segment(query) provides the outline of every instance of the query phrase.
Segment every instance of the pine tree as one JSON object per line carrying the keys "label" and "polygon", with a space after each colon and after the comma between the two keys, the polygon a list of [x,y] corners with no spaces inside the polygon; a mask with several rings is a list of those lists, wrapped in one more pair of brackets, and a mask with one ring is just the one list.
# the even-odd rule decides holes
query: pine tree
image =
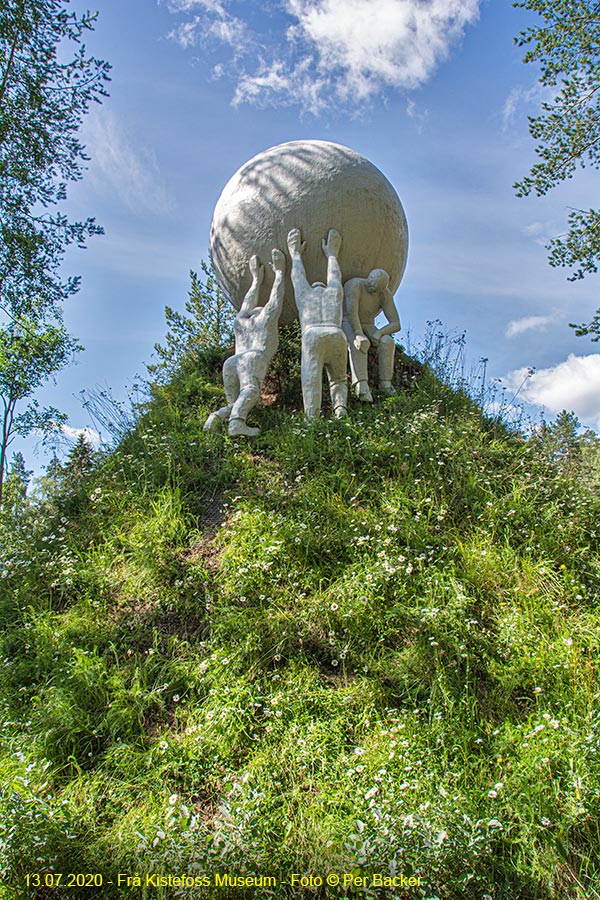
{"label": "pine tree", "polygon": [[165,340],[165,345],[155,344],[155,350],[158,361],[147,366],[149,372],[160,381],[168,380],[185,360],[186,365],[197,366],[201,364],[203,352],[214,350],[224,351],[234,342],[233,326],[235,311],[216,280],[213,270],[202,260],[201,268],[205,278],[204,282],[194,271],[190,271],[191,285],[185,307],[186,316],[168,306],[164,310],[168,329]]}
{"label": "pine tree", "polygon": [[21,452],[15,452],[5,482],[3,503],[1,512],[6,520],[7,516],[14,521],[21,515],[27,506],[27,490],[33,473],[32,470],[27,470],[24,457]]}
{"label": "pine tree", "polygon": [[80,433],[77,440],[68,454],[65,471],[71,479],[77,479],[82,477],[91,471],[94,465],[95,455],[93,448],[83,433]]}

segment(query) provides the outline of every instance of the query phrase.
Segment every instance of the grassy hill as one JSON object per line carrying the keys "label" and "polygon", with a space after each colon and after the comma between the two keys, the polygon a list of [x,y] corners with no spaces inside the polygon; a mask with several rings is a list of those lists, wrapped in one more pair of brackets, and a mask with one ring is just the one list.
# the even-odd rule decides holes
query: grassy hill
{"label": "grassy hill", "polygon": [[0,557],[0,783],[0,862],[6,898],[180,898],[395,897],[512,900],[598,897],[600,784],[598,656],[600,641],[598,448],[549,428],[528,441],[491,421],[464,394],[445,387],[428,372],[408,379],[401,394],[368,407],[354,403],[346,420],[311,423],[276,407],[255,414],[264,431],[253,443],[202,433],[202,422],[219,401],[220,389],[202,374],[187,371],[158,387],[136,425],[115,449],[93,463],[81,453],[55,469],[36,502],[15,495],[4,511]]}

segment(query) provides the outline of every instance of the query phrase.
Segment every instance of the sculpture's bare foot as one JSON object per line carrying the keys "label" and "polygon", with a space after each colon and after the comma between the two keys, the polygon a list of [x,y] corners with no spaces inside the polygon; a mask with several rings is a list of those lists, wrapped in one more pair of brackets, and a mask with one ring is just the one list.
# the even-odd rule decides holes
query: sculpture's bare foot
{"label": "sculpture's bare foot", "polygon": [[392,381],[380,381],[379,388],[384,395],[388,396],[392,396],[396,394],[396,391],[391,382]]}
{"label": "sculpture's bare foot", "polygon": [[355,387],[355,392],[357,397],[360,401],[372,403],[373,401],[373,397],[370,390],[367,382],[363,381],[357,383]]}
{"label": "sculpture's bare foot", "polygon": [[254,255],[250,258],[249,265],[250,271],[252,275],[253,280],[257,282],[260,285],[262,283],[264,276],[264,267],[260,263],[258,255]]}
{"label": "sculpture's bare foot", "polygon": [[337,257],[341,248],[342,238],[338,231],[332,228],[328,231],[327,240],[322,240],[322,246],[324,254],[328,257],[333,256]]}
{"label": "sculpture's bare foot", "polygon": [[210,432],[218,434],[222,433],[223,427],[223,421],[215,411],[214,413],[210,414],[203,426],[203,431]]}
{"label": "sculpture's bare foot", "polygon": [[302,255],[305,249],[306,244],[302,242],[300,229],[294,228],[288,233],[287,242],[289,252],[291,256],[298,255]]}
{"label": "sculpture's bare foot", "polygon": [[286,259],[284,253],[280,250],[275,247],[272,251],[272,265],[276,274],[278,272],[285,273],[286,267]]}
{"label": "sculpture's bare foot", "polygon": [[345,417],[347,413],[347,410],[345,406],[339,406],[335,408],[334,413],[335,418],[339,419]]}
{"label": "sculpture's bare foot", "polygon": [[228,434],[233,437],[238,436],[257,436],[260,432],[260,428],[248,426],[244,420],[237,418],[234,419],[230,419],[228,429]]}

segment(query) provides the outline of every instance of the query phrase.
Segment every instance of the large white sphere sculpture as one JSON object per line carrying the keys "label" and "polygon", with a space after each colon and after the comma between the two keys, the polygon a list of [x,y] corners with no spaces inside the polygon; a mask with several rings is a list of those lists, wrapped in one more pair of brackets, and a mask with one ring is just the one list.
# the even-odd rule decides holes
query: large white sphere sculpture
{"label": "large white sphere sculpture", "polygon": [[[235,307],[239,309],[250,283],[248,260],[256,253],[265,267],[265,277],[261,290],[260,304],[267,302],[273,278],[268,262],[275,246],[287,253],[287,237],[289,230],[298,226],[307,245],[303,258],[308,280],[326,282],[326,262],[320,243],[332,227],[343,236],[339,260],[344,280],[355,277],[366,277],[373,268],[382,268],[389,274],[392,294],[397,290],[405,268],[408,248],[408,229],[403,207],[394,189],[382,173],[369,161],[351,149],[326,141],[306,140],[285,143],[264,151],[243,165],[227,184],[216,205],[211,226],[210,253],[218,279]],[[280,321],[286,325],[298,317],[288,269],[284,305]]]}

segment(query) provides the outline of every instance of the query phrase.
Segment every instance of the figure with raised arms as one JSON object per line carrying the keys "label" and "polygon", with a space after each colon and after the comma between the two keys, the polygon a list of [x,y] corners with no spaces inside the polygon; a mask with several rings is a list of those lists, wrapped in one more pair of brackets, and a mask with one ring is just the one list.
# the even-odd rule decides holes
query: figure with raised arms
{"label": "figure with raised arms", "polygon": [[246,421],[249,413],[259,402],[262,384],[279,343],[278,326],[284,295],[284,278],[286,262],[284,253],[277,249],[272,249],[272,264],[274,272],[274,280],[268,302],[262,307],[257,306],[260,288],[264,277],[264,269],[256,255],[252,256],[249,263],[252,281],[234,322],[235,354],[226,360],[223,367],[223,379],[227,404],[209,416],[204,425],[204,431],[220,432],[227,421],[229,436],[253,436],[259,433],[260,428],[248,426]]}
{"label": "figure with raised arms", "polygon": [[307,278],[302,258],[305,247],[298,227],[289,232],[287,242],[292,263],[291,278],[294,290],[294,297],[300,321],[302,341],[301,362],[301,379],[305,415],[311,419],[319,417],[321,408],[323,369],[327,374],[333,411],[337,418],[346,414],[348,389],[346,371],[347,341],[342,329],[343,295],[342,277],[338,259],[342,238],[335,229],[330,229],[326,239],[322,240],[322,248],[327,260],[327,284],[317,282],[310,284]]}

